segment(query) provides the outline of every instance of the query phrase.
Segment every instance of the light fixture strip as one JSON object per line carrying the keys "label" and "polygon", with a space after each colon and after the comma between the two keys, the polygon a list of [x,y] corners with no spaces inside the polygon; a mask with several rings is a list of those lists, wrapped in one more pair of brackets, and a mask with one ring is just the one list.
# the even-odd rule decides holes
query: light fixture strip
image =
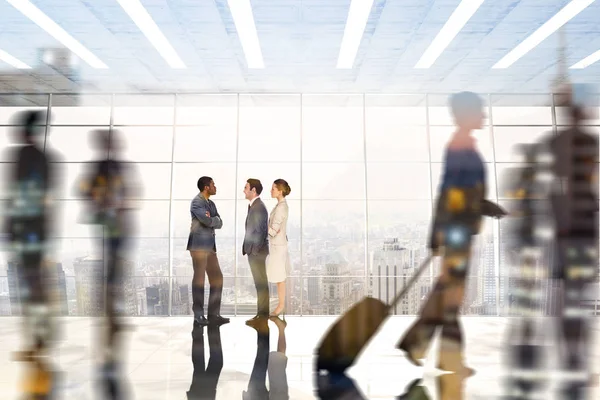
{"label": "light fixture strip", "polygon": [[475,13],[485,0],[462,0],[432,42],[415,66],[415,68],[423,69],[430,68]]}
{"label": "light fixture strip", "polygon": [[0,61],[4,61],[3,62],[8,64],[15,68],[20,69],[31,69],[31,67],[4,51],[0,49]]}
{"label": "light fixture strip", "polygon": [[491,68],[495,69],[503,69],[509,67],[534,48],[552,34],[594,2],[596,0],[573,0],[564,7],[556,14],[522,42],[506,55]]}
{"label": "light fixture strip", "polygon": [[366,26],[372,8],[373,0],[352,0],[349,10],[337,63],[337,69],[352,69]]}
{"label": "light fixture strip", "polygon": [[182,69],[187,68],[185,64],[167,39],[164,35],[148,12],[144,7],[139,0],[117,0],[123,9],[130,17],[137,26],[168,64],[171,67],[175,69]]}
{"label": "light fixture strip", "polygon": [[228,3],[245,56],[247,63],[249,69],[260,69],[264,68],[264,62],[256,28],[251,5],[250,0],[228,0]]}
{"label": "light fixture strip", "polygon": [[5,0],[22,13],[41,28],[70,50],[80,58],[94,68],[101,69],[105,69],[109,67],[99,59],[85,47],[39,9],[28,0]]}
{"label": "light fixture strip", "polygon": [[600,61],[600,50],[599,50],[570,67],[570,69],[583,69],[599,61]]}

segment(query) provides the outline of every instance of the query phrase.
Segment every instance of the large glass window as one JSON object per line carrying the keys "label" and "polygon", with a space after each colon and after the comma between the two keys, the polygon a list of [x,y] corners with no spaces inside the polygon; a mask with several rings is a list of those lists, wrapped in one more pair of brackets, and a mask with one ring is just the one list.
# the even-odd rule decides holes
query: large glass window
{"label": "large glass window", "polygon": [[[367,294],[388,302],[401,288],[427,254],[433,204],[437,196],[446,144],[455,130],[447,95],[352,95],[296,94],[140,95],[106,94],[84,95],[37,95],[1,94],[0,99],[0,144],[6,150],[13,145],[17,113],[27,110],[46,110],[50,103],[49,130],[45,120],[40,124],[41,142],[56,152],[55,167],[60,171],[53,216],[58,239],[51,256],[63,269],[67,315],[92,315],[98,311],[93,299],[98,289],[91,280],[98,271],[101,228],[91,224],[89,209],[76,191],[77,181],[95,159],[107,157],[94,149],[91,132],[96,129],[118,129],[122,134],[120,159],[125,160],[134,181],[131,242],[125,258],[128,269],[125,306],[127,315],[186,315],[191,313],[191,260],[186,248],[190,224],[189,202],[198,194],[197,181],[201,175],[212,176],[219,191],[213,198],[225,223],[216,233],[218,256],[225,279],[222,314],[254,315],[257,296],[247,260],[241,253],[248,203],[242,192],[247,178],[260,178],[264,187],[261,197],[270,213],[276,203],[269,193],[274,179],[285,178],[293,189],[289,197],[288,246],[293,266],[288,281],[288,314],[341,314]],[[514,146],[536,142],[569,124],[560,108],[553,109],[551,95],[484,95],[485,126],[474,134],[488,174],[488,198],[512,210],[515,205],[507,194],[510,169],[521,168],[523,159]],[[473,315],[505,314],[512,301],[510,266],[518,262],[509,221],[493,222],[486,218],[482,232],[474,239],[468,283],[462,312]],[[439,259],[394,310],[397,315],[418,313],[439,271]],[[0,157],[0,198],[6,200],[11,153],[4,151]],[[10,280],[5,253],[0,264],[0,277]],[[2,316],[12,313],[10,294],[0,309]],[[591,133],[600,131],[597,117],[586,121]]]}

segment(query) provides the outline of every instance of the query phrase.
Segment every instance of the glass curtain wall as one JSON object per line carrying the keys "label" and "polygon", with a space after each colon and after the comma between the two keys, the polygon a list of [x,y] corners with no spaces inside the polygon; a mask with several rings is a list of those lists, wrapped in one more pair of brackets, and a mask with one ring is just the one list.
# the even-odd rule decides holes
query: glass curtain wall
{"label": "glass curtain wall", "polygon": [[[191,259],[185,248],[190,225],[189,202],[197,194],[196,181],[202,175],[212,176],[218,189],[213,199],[225,224],[217,234],[218,257],[224,276],[223,315],[254,315],[256,295],[247,260],[241,253],[247,207],[242,191],[248,177],[261,179],[265,190],[261,196],[270,211],[277,202],[269,197],[272,181],[281,177],[290,183],[288,234],[292,267],[287,294],[288,313],[299,315],[339,315],[367,294],[390,302],[428,253],[426,247],[432,209],[440,179],[445,144],[453,132],[453,121],[447,107],[448,95],[211,94],[60,94],[46,95],[0,94],[0,144],[5,150],[0,157],[0,201],[7,198],[6,176],[11,161],[7,152],[12,145],[13,117],[20,111],[34,109],[49,110],[44,139],[45,146],[58,152],[62,178],[59,193],[58,238],[50,259],[59,289],[61,306],[65,315],[94,315],[91,273],[101,265],[96,247],[101,232],[82,223],[83,204],[74,189],[77,179],[91,161],[101,156],[91,148],[90,131],[100,128],[120,129],[125,142],[123,157],[134,169],[143,189],[136,196],[138,206],[134,245],[126,261],[130,272],[125,286],[128,315],[191,315]],[[475,133],[488,173],[488,198],[510,208],[510,200],[503,198],[502,182],[507,170],[523,162],[513,150],[515,144],[535,141],[565,124],[550,95],[522,95],[484,95],[488,118],[483,129]],[[509,267],[515,260],[503,222],[486,220],[485,227],[475,241],[463,313],[473,315],[506,315],[510,297]],[[5,251],[0,258],[0,315],[19,314],[17,269]],[[437,260],[394,309],[395,314],[416,315],[440,268]],[[590,121],[591,129],[598,132],[600,121]],[[272,303],[276,304],[276,291],[272,288]]]}

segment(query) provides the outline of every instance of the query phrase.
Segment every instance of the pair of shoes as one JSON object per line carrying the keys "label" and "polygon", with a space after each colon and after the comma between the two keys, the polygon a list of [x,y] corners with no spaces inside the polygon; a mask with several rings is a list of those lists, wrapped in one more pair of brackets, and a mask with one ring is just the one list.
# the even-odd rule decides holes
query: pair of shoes
{"label": "pair of shoes", "polygon": [[422,362],[417,359],[406,342],[400,342],[397,346],[398,349],[402,350],[405,354],[405,356],[409,362],[416,366],[422,366]]}
{"label": "pair of shoes", "polygon": [[196,315],[198,316],[194,316],[194,325],[205,326],[207,326],[209,322],[204,315]]}
{"label": "pair of shoes", "polygon": [[223,317],[220,315],[209,315],[208,318],[208,322],[211,324],[217,325],[221,325],[226,324],[230,322],[230,319],[228,318]]}

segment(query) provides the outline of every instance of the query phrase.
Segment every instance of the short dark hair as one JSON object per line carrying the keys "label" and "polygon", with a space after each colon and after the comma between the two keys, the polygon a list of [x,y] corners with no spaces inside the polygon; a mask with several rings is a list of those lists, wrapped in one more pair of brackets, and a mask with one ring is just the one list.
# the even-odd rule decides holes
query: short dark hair
{"label": "short dark hair", "polygon": [[259,179],[257,179],[251,178],[247,180],[248,185],[249,183],[250,190],[255,189],[258,196],[259,195],[262,193],[263,187]]}
{"label": "short dark hair", "polygon": [[197,186],[201,193],[202,192],[203,192],[205,188],[205,187],[209,187],[211,183],[214,180],[210,177],[206,176],[203,176],[198,179]]}
{"label": "short dark hair", "polygon": [[282,191],[282,193],[284,197],[288,196],[291,192],[291,189],[288,183],[288,182],[283,179],[278,179],[274,181],[274,183],[278,189],[278,190]]}
{"label": "short dark hair", "polygon": [[465,91],[455,94],[450,97],[449,104],[453,115],[455,119],[461,118],[467,116],[481,112],[483,106],[483,102],[480,96],[472,92]]}

